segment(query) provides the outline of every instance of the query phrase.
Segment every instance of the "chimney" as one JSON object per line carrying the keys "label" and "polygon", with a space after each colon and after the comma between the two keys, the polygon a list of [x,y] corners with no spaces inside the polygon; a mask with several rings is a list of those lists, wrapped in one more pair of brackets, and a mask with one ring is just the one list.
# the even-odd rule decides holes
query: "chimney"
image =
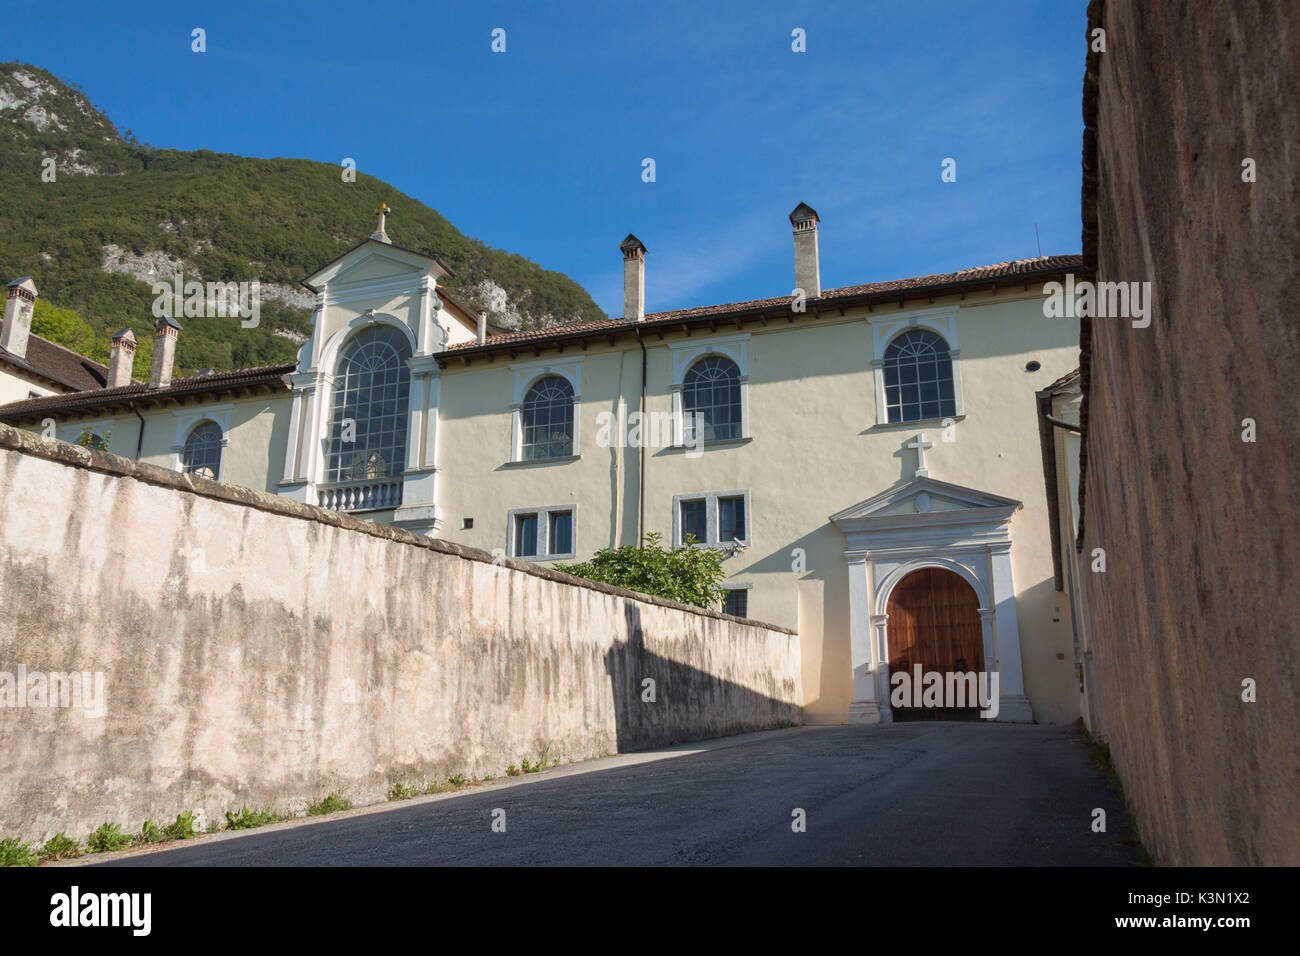
{"label": "chimney", "polygon": [[487,335],[487,310],[481,308],[478,314],[477,333],[477,344],[481,345],[485,344]]}
{"label": "chimney", "polygon": [[624,254],[624,320],[643,321],[645,317],[644,258],[647,249],[634,235],[629,234],[620,246]]}
{"label": "chimney", "polygon": [[802,290],[808,298],[818,298],[821,294],[817,226],[819,218],[815,210],[801,202],[792,212],[789,217],[793,228],[795,261],[796,287]]}
{"label": "chimney", "polygon": [[0,348],[19,359],[25,356],[37,291],[31,276],[25,276],[14,280],[6,285],[7,294],[2,326],[0,326]]}
{"label": "chimney", "polygon": [[112,336],[110,354],[107,388],[123,387],[131,384],[131,376],[137,341],[133,331],[129,327],[118,331]]}
{"label": "chimney", "polygon": [[152,389],[168,387],[171,381],[174,363],[177,337],[181,327],[175,320],[167,316],[162,316],[155,321],[154,344],[148,387]]}

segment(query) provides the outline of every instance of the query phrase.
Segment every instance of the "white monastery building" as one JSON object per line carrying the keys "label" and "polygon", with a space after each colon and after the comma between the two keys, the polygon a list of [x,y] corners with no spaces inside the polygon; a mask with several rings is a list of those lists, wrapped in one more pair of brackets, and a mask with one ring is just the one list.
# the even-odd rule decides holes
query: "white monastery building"
{"label": "white monastery building", "polygon": [[[726,612],[794,628],[801,637],[805,718],[810,722],[882,721],[922,715],[890,701],[890,674],[913,670],[997,672],[1001,720],[1064,723],[1079,717],[1083,700],[1067,579],[1077,571],[1062,544],[1076,518],[1057,499],[1076,463],[1043,416],[1068,414],[1055,394],[1078,364],[1078,319],[1044,317],[1043,284],[1080,269],[1080,256],[1048,256],[923,277],[827,289],[820,287],[817,212],[801,203],[792,214],[796,295],[645,314],[646,250],[633,235],[621,244],[626,279],[624,317],[527,332],[503,332],[459,305],[440,283],[451,273],[436,257],[392,245],[383,228],[304,280],[316,296],[313,329],[295,364],[171,378],[179,323],[158,319],[150,381],[130,380],[134,333],[118,332],[108,369],[86,362],[78,382],[40,365],[59,347],[28,335],[36,289],[30,277],[10,284],[0,345],[0,420],[71,441],[89,432],[112,452],[547,565],[586,558],[602,548],[636,544],[652,531],[679,545],[689,536],[726,552]],[[1044,456],[1063,469],[1044,480]]]}

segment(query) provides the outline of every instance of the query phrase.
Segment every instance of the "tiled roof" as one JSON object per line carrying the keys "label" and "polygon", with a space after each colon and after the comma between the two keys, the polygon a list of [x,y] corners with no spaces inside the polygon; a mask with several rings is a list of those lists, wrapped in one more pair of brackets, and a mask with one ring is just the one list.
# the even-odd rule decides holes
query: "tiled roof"
{"label": "tiled roof", "polygon": [[1063,387],[1074,383],[1080,376],[1080,369],[1076,368],[1047,386],[1039,392],[1052,392]]}
{"label": "tiled roof", "polygon": [[[923,276],[823,290],[822,294],[815,302],[828,304],[841,299],[904,292],[922,292],[928,289],[1052,273],[1081,266],[1080,255],[1058,255],[1016,260],[971,268],[952,273]],[[533,342],[586,332],[591,333],[613,332],[660,323],[666,324],[704,317],[788,307],[791,298],[786,296],[721,304],[647,314],[643,322],[610,319],[576,323],[535,330],[513,332],[491,337],[484,347],[505,345],[515,342]],[[449,346],[449,351],[480,347],[472,341]]]}
{"label": "tiled roof", "polygon": [[107,367],[32,333],[28,338],[25,357],[21,358],[0,349],[0,361],[50,380],[72,390],[101,389],[107,384]]}
{"label": "tiled roof", "polygon": [[168,387],[150,389],[147,384],[138,382],[118,388],[103,388],[57,395],[11,403],[0,407],[0,420],[13,420],[41,413],[89,411],[127,401],[164,400],[250,386],[279,384],[287,390],[288,386],[283,384],[282,377],[296,370],[296,364],[281,364],[198,375],[173,380]]}

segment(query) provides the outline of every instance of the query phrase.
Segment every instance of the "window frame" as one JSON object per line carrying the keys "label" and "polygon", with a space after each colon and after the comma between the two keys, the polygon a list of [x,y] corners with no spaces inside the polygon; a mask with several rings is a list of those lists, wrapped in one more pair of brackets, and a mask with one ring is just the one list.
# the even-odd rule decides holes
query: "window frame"
{"label": "window frame", "polygon": [[[749,593],[752,589],[752,585],[748,583],[736,583],[722,588],[724,593],[722,613],[746,619],[749,619]],[[737,615],[730,611],[726,610],[726,600],[732,593],[740,593],[744,595],[745,605],[745,613]]]}
{"label": "window frame", "polygon": [[187,474],[198,474],[191,470],[185,460],[190,444],[199,429],[210,426],[216,429],[220,435],[220,439],[215,443],[217,448],[215,468],[211,480],[221,481],[223,472],[226,446],[228,441],[226,430],[222,428],[221,424],[210,417],[203,417],[188,428],[180,453],[180,470]]}
{"label": "window frame", "polygon": [[[684,372],[681,391],[682,397],[682,443],[686,445],[687,433],[690,424],[686,419],[693,411],[688,404],[688,396],[691,390],[691,375],[708,363],[726,362],[735,370],[735,419],[727,422],[728,428],[734,428],[736,434],[720,438],[706,438],[702,436],[697,440],[701,443],[712,444],[736,441],[744,437],[744,424],[742,374],[739,365],[730,356],[716,352],[712,352],[695,358]],[[712,411],[722,408],[732,408],[732,402],[717,403],[717,387],[713,385],[710,389],[714,403],[707,407]],[[711,426],[716,430],[718,424],[710,422]]]}
{"label": "window frame", "polygon": [[[511,409],[508,464],[514,466],[545,465],[551,463],[578,460],[581,456],[581,374],[583,357],[579,356],[568,360],[545,360],[515,363],[510,366],[514,376],[513,395]],[[523,458],[523,413],[524,401],[528,393],[537,382],[552,375],[567,379],[573,391],[573,418],[571,454],[567,456],[527,459]]]}
{"label": "window frame", "polygon": [[[953,417],[956,412],[951,353],[946,341],[931,329],[907,328],[896,334],[886,347],[882,364],[882,374],[885,379],[886,418],[890,424],[906,424],[940,420]],[[923,358],[917,351],[891,359],[891,351],[903,348],[903,339],[917,337],[932,350],[933,361]],[[935,379],[923,381],[921,373],[925,365],[934,365]],[[935,398],[927,399],[923,393],[926,386],[934,386]],[[906,401],[906,390],[910,387],[916,390],[915,401]],[[923,414],[927,405],[939,407],[934,415]],[[909,368],[916,375],[912,382],[903,380]],[[913,407],[920,413],[913,417],[906,417]],[[892,419],[892,411],[897,406],[900,418]],[[889,380],[892,366],[895,380],[892,386]],[[891,401],[891,388],[897,399],[896,403]],[[944,409],[945,401],[951,401],[951,408]]]}
{"label": "window frame", "polygon": [[740,400],[740,435],[736,438],[703,441],[699,447],[706,448],[741,444],[752,440],[749,411],[749,390],[748,347],[750,333],[730,335],[666,343],[672,355],[671,401],[673,424],[673,448],[686,448],[685,437],[684,383],[687,372],[703,359],[714,356],[726,358],[734,362],[739,372]]}
{"label": "window frame", "polygon": [[[561,460],[574,457],[575,447],[575,397],[571,383],[565,376],[552,374],[536,377],[525,393],[520,414],[520,424],[519,461],[524,462],[535,462]],[[560,383],[568,386],[569,394],[567,401],[560,401],[553,399],[547,400],[547,408],[552,415],[550,422],[553,426],[556,420],[553,415],[553,409],[568,407],[568,450],[562,454],[528,455],[530,448],[548,447],[556,444],[554,439],[529,443],[529,429],[536,429],[542,426],[529,423],[528,418],[530,404],[529,399],[533,392],[551,382]],[[538,403],[537,408],[543,407]]]}
{"label": "window frame", "polygon": [[[410,408],[415,382],[409,363],[414,354],[407,331],[387,323],[376,323],[361,327],[343,341],[333,359],[333,367],[328,378],[328,387],[323,396],[323,442],[320,484],[324,486],[346,485],[355,482],[402,482],[410,456],[413,437]],[[395,348],[397,359],[395,369],[398,378],[390,429],[402,432],[401,449],[393,448],[387,475],[334,477],[331,462],[335,452],[334,428],[339,394],[345,383],[344,365],[354,344],[363,337],[373,337],[383,333],[398,341],[402,348]],[[366,400],[368,408],[374,406],[368,394]],[[375,389],[372,383],[366,391],[373,393]],[[365,420],[371,422],[376,417],[372,415]],[[352,510],[383,510],[366,508]],[[361,419],[358,415],[356,421],[359,426]],[[374,454],[386,449],[380,448]]]}
{"label": "window frame", "polygon": [[753,520],[752,497],[749,489],[727,491],[681,494],[673,496],[672,511],[672,547],[683,547],[683,527],[681,504],[704,500],[707,538],[698,542],[696,546],[723,549],[735,546],[730,538],[724,542],[720,538],[720,511],[719,500],[724,499],[743,499],[745,518],[745,537],[737,539],[743,547],[751,547],[753,537]]}
{"label": "window frame", "polygon": [[[506,526],[507,545],[506,552],[508,557],[523,561],[558,561],[576,559],[577,552],[578,523],[577,519],[578,507],[576,503],[538,507],[525,507],[508,510]],[[517,538],[516,529],[517,519],[535,515],[537,519],[537,529],[536,533],[537,553],[533,555],[522,555],[517,553]],[[551,553],[551,516],[558,513],[570,513],[570,551]]]}
{"label": "window frame", "polygon": [[[875,389],[875,405],[876,423],[877,427],[910,428],[920,424],[938,424],[948,420],[960,420],[965,417],[957,320],[960,304],[941,308],[908,310],[899,314],[870,314],[864,318],[871,330],[873,354],[871,360]],[[884,355],[889,346],[903,333],[917,329],[929,331],[938,335],[948,347],[952,370],[954,413],[935,418],[889,422],[884,373]]]}

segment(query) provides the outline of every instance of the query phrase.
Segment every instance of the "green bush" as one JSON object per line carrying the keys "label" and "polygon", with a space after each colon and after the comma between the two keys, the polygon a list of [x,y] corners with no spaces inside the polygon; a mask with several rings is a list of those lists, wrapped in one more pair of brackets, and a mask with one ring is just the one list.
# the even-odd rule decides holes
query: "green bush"
{"label": "green bush", "polygon": [[570,565],[556,564],[555,569],[591,580],[703,608],[716,608],[722,598],[721,582],[726,576],[721,567],[723,552],[717,549],[695,546],[695,539],[689,535],[685,546],[678,548],[664,548],[661,544],[661,534],[647,533],[643,547],[625,546],[615,549],[602,549],[589,560]]}
{"label": "green bush", "polygon": [[131,844],[132,837],[121,832],[118,824],[105,822],[87,837],[87,847],[91,853],[109,852],[125,848]]}
{"label": "green bush", "polygon": [[68,837],[61,831],[45,843],[40,852],[40,857],[45,860],[57,860],[80,857],[85,851],[79,842]]}
{"label": "green bush", "polygon": [[308,815],[324,815],[335,812],[351,809],[351,802],[339,793],[332,793],[308,808]]}
{"label": "green bush", "polygon": [[8,838],[0,842],[0,867],[37,866],[40,861],[39,857],[31,851],[30,844],[25,842],[21,843],[15,838]]}
{"label": "green bush", "polygon": [[144,844],[161,842],[167,838],[164,830],[153,823],[149,818],[145,820],[140,831],[136,836],[134,841],[138,844]]}
{"label": "green bush", "polygon": [[171,840],[181,840],[188,839],[197,834],[194,817],[192,811],[186,811],[178,815],[175,821],[164,829],[165,838]]}
{"label": "green bush", "polygon": [[238,814],[226,812],[226,828],[232,830],[250,829],[281,821],[281,816],[270,808],[260,811],[250,810],[246,807],[242,807]]}

